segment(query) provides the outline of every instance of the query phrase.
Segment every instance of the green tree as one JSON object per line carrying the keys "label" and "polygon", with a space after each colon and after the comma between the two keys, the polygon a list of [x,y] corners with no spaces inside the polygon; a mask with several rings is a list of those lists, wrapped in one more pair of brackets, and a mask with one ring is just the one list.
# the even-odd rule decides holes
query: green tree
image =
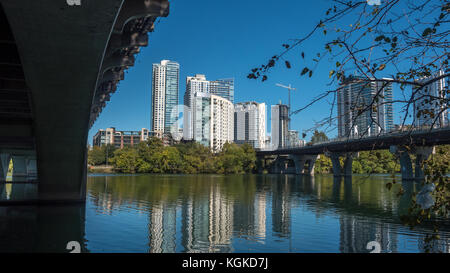
{"label": "green tree", "polygon": [[[111,144],[106,144],[108,145],[102,145],[102,150],[105,155],[105,158],[107,158],[108,162],[106,162],[104,163],[109,163],[109,161],[110,159],[114,157],[114,153],[116,150],[116,149],[115,145]],[[104,160],[106,161],[106,159]]]}
{"label": "green tree", "polygon": [[225,143],[222,150],[216,157],[215,163],[216,167],[216,172],[224,174],[233,174],[250,173],[254,171],[256,164],[256,154],[253,148],[249,144],[240,146],[236,144],[232,143]]}
{"label": "green tree", "polygon": [[316,160],[315,165],[315,169],[314,167],[315,173],[322,174],[327,174],[332,173],[332,163],[330,158],[324,155],[320,155],[320,157]]}
{"label": "green tree", "polygon": [[114,152],[114,156],[111,160],[111,162],[114,166],[115,170],[125,173],[136,173],[140,166],[143,162],[143,159],[139,157],[138,151],[135,149],[131,147],[124,147],[123,149],[119,149]]}
{"label": "green tree", "polygon": [[88,164],[96,166],[97,165],[101,165],[105,163],[106,159],[105,150],[100,147],[96,146],[93,146],[91,150],[88,151]]}
{"label": "green tree", "polygon": [[243,157],[242,161],[243,169],[245,173],[251,173],[255,171],[256,165],[256,153],[254,149],[251,145],[246,143],[241,146],[241,148],[243,151]]}

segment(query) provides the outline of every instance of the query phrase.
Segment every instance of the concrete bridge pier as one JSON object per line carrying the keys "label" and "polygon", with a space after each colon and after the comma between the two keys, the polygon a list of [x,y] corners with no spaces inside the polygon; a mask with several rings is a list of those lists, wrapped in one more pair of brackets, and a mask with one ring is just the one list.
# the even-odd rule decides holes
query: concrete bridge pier
{"label": "concrete bridge pier", "polygon": [[396,146],[390,146],[390,152],[394,154],[395,156],[399,158],[402,180],[409,180],[414,179],[414,177],[411,159],[408,150],[404,148]]}
{"label": "concrete bridge pier", "polygon": [[415,162],[415,179],[421,180],[424,179],[424,170],[427,166],[423,163],[429,158],[430,155],[435,153],[435,149],[434,146],[427,146],[423,147],[417,147],[415,150],[416,159]]}
{"label": "concrete bridge pier", "polygon": [[330,154],[325,154],[329,157],[330,157],[332,163],[333,175],[336,177],[340,177],[342,174],[342,169],[340,161],[340,155],[336,153],[328,153]]}
{"label": "concrete bridge pier", "polygon": [[163,16],[168,16],[168,0],[109,0],[79,1],[81,5],[71,5],[66,1],[45,0],[35,1],[0,0],[1,14],[5,14],[11,38],[8,42],[14,45],[19,56],[13,65],[20,66],[21,72],[14,76],[15,81],[20,80],[22,89],[29,93],[30,110],[27,131],[8,132],[14,136],[18,135],[32,139],[32,150],[36,152],[37,160],[17,158],[16,176],[24,174],[24,170],[28,168],[30,174],[38,173],[38,202],[85,202],[87,143],[88,131],[109,99],[111,93],[115,91],[117,83],[123,78],[124,70],[133,65],[140,46],[145,46],[148,42],[147,33],[153,30],[155,18]]}
{"label": "concrete bridge pier", "polygon": [[271,172],[277,174],[283,173],[282,172],[279,157],[276,157],[272,164],[271,168]]}
{"label": "concrete bridge pier", "polygon": [[8,171],[9,163],[11,158],[9,153],[0,153],[0,198],[2,198],[3,192],[5,187],[5,183]]}
{"label": "concrete bridge pier", "polygon": [[33,122],[37,159],[37,166],[33,159],[28,162],[25,157],[13,156],[14,164],[14,178],[27,176],[27,164],[30,168],[30,172],[35,172],[33,166],[37,167],[39,178],[39,201],[80,201],[85,202],[86,164],[87,156],[86,152],[89,118],[94,95],[103,58],[114,23],[123,1],[119,0],[102,0],[90,1],[79,6],[68,6],[65,0],[57,2],[52,0],[28,1],[0,0],[9,21],[21,59],[24,72],[31,95],[33,107]]}
{"label": "concrete bridge pier", "polygon": [[[360,154],[351,152],[349,153],[338,153],[328,152],[324,154],[331,158],[333,171],[333,175],[338,177],[343,176],[351,176],[352,174],[352,166],[353,158],[357,157]],[[344,162],[343,167],[340,161],[340,157],[344,157]]]}
{"label": "concrete bridge pier", "polygon": [[0,156],[0,184],[2,180],[3,181],[6,181],[9,165],[11,157],[12,156],[8,153],[1,153]]}
{"label": "concrete bridge pier", "polygon": [[314,169],[315,161],[317,160],[318,156],[319,155],[299,155],[293,154],[295,155],[290,155],[288,158],[292,160],[294,162],[295,168],[295,174],[305,174],[305,165],[307,168],[307,174],[313,175],[314,173]]}
{"label": "concrete bridge pier", "polygon": [[28,179],[37,179],[37,165],[36,156],[30,156],[26,158],[27,175]]}
{"label": "concrete bridge pier", "polygon": [[295,174],[303,174],[304,172],[304,168],[306,161],[304,157],[305,156],[296,155],[292,155],[291,158],[293,160],[295,167]]}
{"label": "concrete bridge pier", "polygon": [[267,170],[268,165],[271,165],[267,163],[267,160],[273,160],[273,158],[268,158],[265,156],[260,156],[258,157],[257,158],[256,165],[257,169],[257,173],[259,174],[263,174],[265,170]]}
{"label": "concrete bridge pier", "polygon": [[28,173],[27,170],[27,156],[23,155],[12,155],[13,166],[12,175],[12,180],[15,181],[23,181],[27,180]]}
{"label": "concrete bridge pier", "polygon": [[308,165],[308,174],[313,175],[314,173],[315,168],[315,164],[316,160],[321,156],[319,155],[310,155],[306,157],[306,162]]}

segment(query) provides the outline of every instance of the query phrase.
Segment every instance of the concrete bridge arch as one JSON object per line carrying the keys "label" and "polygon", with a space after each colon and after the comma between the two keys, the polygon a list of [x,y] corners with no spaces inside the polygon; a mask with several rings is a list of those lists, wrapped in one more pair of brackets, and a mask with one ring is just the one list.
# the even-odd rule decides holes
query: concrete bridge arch
{"label": "concrete bridge arch", "polygon": [[[0,152],[2,160],[13,157],[16,176],[28,176],[34,170],[38,177],[38,202],[85,202],[85,193],[88,131],[115,90],[118,82],[123,79],[125,70],[134,64],[135,54],[139,53],[139,48],[148,44],[147,33],[153,30],[156,17],[168,16],[169,6],[168,0],[82,0],[80,5],[70,5],[64,0],[0,0],[0,13],[1,29],[0,46],[3,50],[0,54]],[[19,156],[23,151],[34,154],[34,158]],[[6,102],[14,107],[3,107]]]}

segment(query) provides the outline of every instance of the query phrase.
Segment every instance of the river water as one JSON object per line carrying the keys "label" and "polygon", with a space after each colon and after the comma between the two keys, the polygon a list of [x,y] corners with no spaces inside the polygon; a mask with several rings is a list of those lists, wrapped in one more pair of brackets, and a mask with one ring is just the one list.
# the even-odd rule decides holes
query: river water
{"label": "river water", "polygon": [[[367,244],[376,240],[381,252],[422,252],[426,249],[422,239],[433,230],[424,226],[413,231],[402,225],[397,218],[408,209],[411,190],[420,185],[412,182],[402,182],[406,193],[401,197],[396,196],[401,185],[395,184],[390,191],[384,185],[393,178],[382,175],[355,175],[350,179],[336,179],[328,175],[303,176],[289,175],[90,175],[88,179],[86,204],[81,206],[29,207],[0,208],[0,251],[26,252],[45,251],[68,252],[65,245],[70,241],[80,242],[82,252],[369,252]],[[432,245],[431,251],[450,252],[450,229],[441,228],[441,239]]]}

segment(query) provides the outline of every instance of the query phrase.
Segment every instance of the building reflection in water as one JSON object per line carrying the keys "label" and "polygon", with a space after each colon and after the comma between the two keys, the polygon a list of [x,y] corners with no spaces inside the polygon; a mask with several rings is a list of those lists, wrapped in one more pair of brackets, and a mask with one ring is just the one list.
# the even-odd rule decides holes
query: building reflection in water
{"label": "building reflection in water", "polygon": [[274,233],[280,237],[289,238],[291,231],[291,205],[290,186],[288,176],[284,175],[285,176],[277,176],[278,180],[274,183],[272,183],[272,228]]}
{"label": "building reflection in water", "polygon": [[150,217],[149,232],[149,243],[150,241],[149,250],[152,253],[171,253],[176,251],[176,208],[174,205],[170,205],[164,202],[156,203],[151,207]]}
{"label": "building reflection in water", "polygon": [[231,242],[233,227],[233,204],[232,200],[227,200],[223,195],[220,187],[216,184],[211,184],[209,190],[209,195],[201,198],[197,197],[192,194],[187,197],[183,202],[181,206],[182,227],[181,228],[181,243],[185,252],[232,252]]}
{"label": "building reflection in water", "polygon": [[[339,218],[340,226],[340,244],[339,248],[340,252],[349,253],[360,253],[369,252],[366,245],[373,240],[379,243],[381,248],[381,252],[385,252],[389,253],[398,251],[397,245],[398,241],[397,234],[390,231],[396,228],[395,227],[382,219],[374,219],[377,221],[367,221],[360,215],[350,212],[342,211]],[[344,206],[348,205],[352,207],[353,201],[353,186],[351,177],[339,178],[341,177],[334,177],[333,182],[333,200],[340,200],[342,186],[341,185],[343,179],[344,181]],[[378,203],[385,204],[389,201],[385,199],[385,195],[381,194]],[[382,211],[386,211],[386,207],[380,206]],[[374,210],[374,214],[382,213]]]}
{"label": "building reflection in water", "polygon": [[256,238],[259,242],[264,243],[264,241],[266,237],[266,211],[267,195],[266,193],[262,191],[263,192],[258,192],[255,197],[255,201],[254,205],[255,209],[254,218],[255,223],[254,234]]}
{"label": "building reflection in water", "polygon": [[233,227],[233,202],[222,195],[221,188],[216,185],[212,184],[210,189],[209,204],[209,227],[208,237],[209,247],[208,252],[232,252],[231,242]]}
{"label": "building reflection in water", "polygon": [[[221,252],[271,250],[285,252],[289,240],[289,250],[306,252],[319,250],[346,252],[370,252],[366,248],[368,241],[379,241],[382,252],[397,252],[405,249],[425,251],[427,246],[423,244],[421,235],[431,231],[425,228],[411,234],[394,219],[409,206],[411,195],[417,185],[412,182],[403,184],[404,194],[399,200],[396,196],[397,191],[387,191],[382,181],[363,181],[357,176],[352,179],[336,179],[324,176],[266,175],[254,176],[206,176],[149,176],[135,176],[97,177],[88,184],[88,202],[86,206],[34,207],[0,207],[0,252],[68,252],[65,245],[70,241],[79,241],[83,252],[88,251],[87,246],[96,251],[120,250],[124,243],[130,244],[129,251],[170,252]],[[328,248],[316,244],[327,244],[317,234],[331,234],[327,228],[337,228],[336,243]],[[450,243],[448,234],[430,248],[431,252],[450,252]],[[90,234],[85,234],[86,210],[89,210],[89,230]],[[13,193],[6,183],[2,193],[5,197]],[[112,238],[122,233],[121,238]]]}
{"label": "building reflection in water", "polygon": [[[412,193],[418,189],[418,184],[413,182],[402,182],[404,193],[400,198],[395,197],[400,185],[396,184],[394,190],[388,191],[383,180],[363,180],[356,175],[353,179],[335,179],[326,176],[256,175],[249,176],[151,176],[152,180],[147,176],[105,176],[93,178],[88,185],[88,201],[86,205],[61,206],[0,206],[0,252],[68,252],[66,246],[69,241],[80,242],[82,252],[89,252],[88,247],[96,251],[120,250],[130,244],[129,251],[169,252],[223,252],[264,250],[285,251],[287,240],[291,250],[308,252],[314,250],[349,252],[370,252],[366,248],[368,241],[379,241],[382,252],[398,252],[406,249],[416,251],[450,252],[450,235],[443,229],[442,239],[428,246],[423,243],[423,235],[431,232],[432,228],[422,227],[411,233],[395,219],[409,208]],[[326,245],[327,242],[320,241],[317,234],[328,233],[327,224],[331,228],[337,227],[337,245],[327,248],[313,244],[316,240]],[[2,198],[18,199],[25,190],[8,183],[2,186]],[[86,210],[89,216],[90,234],[86,234]],[[303,216],[310,217],[306,222]],[[268,234],[271,227],[273,234]],[[113,238],[119,234],[121,238]]]}

